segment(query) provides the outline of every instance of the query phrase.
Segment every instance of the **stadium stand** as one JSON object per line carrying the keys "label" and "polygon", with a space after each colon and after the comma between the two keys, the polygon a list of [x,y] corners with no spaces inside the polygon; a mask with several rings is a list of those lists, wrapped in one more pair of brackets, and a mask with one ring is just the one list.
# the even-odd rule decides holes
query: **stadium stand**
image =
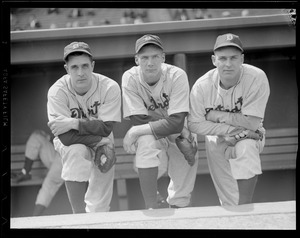
{"label": "stadium stand", "polygon": [[[268,15],[282,13],[285,9],[150,9],[140,9],[110,8],[31,8],[11,8],[11,31],[41,29],[65,28],[78,27],[85,27],[105,25],[110,25],[127,24],[170,21],[191,20],[198,19],[228,17],[234,17],[250,15]],[[34,15],[40,26],[36,28],[29,27],[31,22]],[[127,15],[131,20],[128,21],[124,20]]]}

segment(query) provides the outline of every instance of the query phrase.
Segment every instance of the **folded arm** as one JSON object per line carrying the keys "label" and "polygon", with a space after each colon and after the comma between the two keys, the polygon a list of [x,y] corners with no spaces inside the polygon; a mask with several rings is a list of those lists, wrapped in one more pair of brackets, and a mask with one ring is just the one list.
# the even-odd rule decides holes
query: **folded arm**
{"label": "folded arm", "polygon": [[206,119],[209,121],[217,123],[224,123],[233,126],[238,127],[242,127],[250,130],[255,131],[258,129],[261,122],[261,118],[253,116],[248,116],[241,113],[223,112],[225,111],[210,110],[206,115]]}
{"label": "folded arm", "polygon": [[165,118],[154,121],[154,119],[150,116],[140,115],[130,116],[130,119],[134,122],[134,126],[127,132],[124,138],[123,143],[125,150],[129,152],[134,152],[130,148],[136,141],[140,136],[145,135],[154,135],[156,139],[159,139],[174,134],[182,132],[184,125],[184,121],[187,114],[185,111],[180,113],[176,113],[169,116]]}
{"label": "folded arm", "polygon": [[62,116],[58,116],[57,118],[49,122],[48,125],[54,135],[58,137],[64,145],[68,146],[74,144],[80,143],[88,146],[94,143],[100,142],[103,137],[107,137],[112,131],[113,127],[113,122],[105,122],[98,120],[85,120],[73,118],[70,118]]}

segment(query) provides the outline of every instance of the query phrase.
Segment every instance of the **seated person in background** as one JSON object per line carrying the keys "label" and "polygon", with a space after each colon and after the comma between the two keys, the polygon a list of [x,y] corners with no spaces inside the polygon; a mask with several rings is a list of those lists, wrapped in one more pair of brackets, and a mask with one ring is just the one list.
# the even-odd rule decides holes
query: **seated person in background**
{"label": "seated person in background", "polygon": [[18,183],[22,181],[29,180],[31,179],[31,172],[34,161],[40,158],[43,163],[48,170],[47,174],[40,189],[35,203],[35,207],[33,213],[34,216],[42,215],[44,211],[49,205],[55,195],[60,187],[64,182],[61,177],[62,165],[61,159],[59,153],[55,150],[53,145],[50,141],[50,136],[41,130],[35,130],[30,136],[26,143],[25,156],[24,166],[21,172],[12,174],[12,182]]}

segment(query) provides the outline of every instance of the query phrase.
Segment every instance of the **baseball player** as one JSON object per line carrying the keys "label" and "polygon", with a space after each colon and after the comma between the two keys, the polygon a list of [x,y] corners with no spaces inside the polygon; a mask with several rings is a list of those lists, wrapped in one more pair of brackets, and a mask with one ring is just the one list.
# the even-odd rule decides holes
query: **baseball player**
{"label": "baseball player", "polygon": [[20,173],[12,174],[12,182],[20,183],[19,182],[31,179],[31,175],[30,172],[32,168],[34,161],[40,158],[43,163],[48,170],[47,174],[44,180],[41,188],[38,193],[35,203],[34,211],[33,212],[33,216],[37,216],[42,215],[45,210],[49,205],[55,195],[61,186],[64,182],[61,177],[62,165],[60,156],[57,151],[56,152],[53,145],[50,141],[50,135],[41,130],[35,130],[30,136],[26,143],[24,167]]}
{"label": "baseball player", "polygon": [[113,123],[121,121],[121,93],[119,85],[111,79],[103,75],[92,72],[95,64],[89,45],[83,42],[73,42],[64,48],[64,55],[65,67],[67,74],[58,79],[51,87],[48,92],[48,102],[47,106],[49,122],[48,125],[55,136],[54,141],[55,148],[60,154],[62,158],[62,177],[65,181],[67,192],[73,213],[96,212],[102,212],[109,211],[113,190],[114,168],[113,166],[116,160],[114,152],[113,127]]}
{"label": "baseball player", "polygon": [[[198,162],[196,141],[195,136],[188,131],[185,119],[189,111],[189,87],[187,75],[183,70],[177,67],[164,63],[165,59],[162,43],[159,37],[154,35],[144,35],[136,41],[135,52],[136,50],[135,61],[137,65],[126,71],[122,77],[123,109],[125,119],[130,119],[133,125],[126,134],[123,143],[124,149],[129,153],[135,153],[135,165],[138,170],[140,184],[146,207],[146,209],[153,209],[158,208],[157,201],[157,179],[166,169],[171,179],[168,188],[168,196],[167,201],[171,207],[184,207],[189,205],[192,191],[194,186],[196,175]],[[186,145],[186,151],[183,147],[182,153],[178,148],[177,143],[180,147],[183,140]]]}
{"label": "baseball player", "polygon": [[217,37],[214,47],[214,55],[212,55],[212,63],[216,68],[209,71],[195,82],[192,88],[190,96],[191,111],[188,117],[188,124],[189,128],[192,132],[206,136],[206,149],[209,168],[221,205],[236,205],[240,204],[251,203],[258,176],[262,172],[259,154],[263,149],[265,138],[265,130],[263,127],[263,122],[266,106],[270,92],[268,80],[266,75],[261,69],[244,63],[243,47],[239,37],[233,34],[229,33]]}

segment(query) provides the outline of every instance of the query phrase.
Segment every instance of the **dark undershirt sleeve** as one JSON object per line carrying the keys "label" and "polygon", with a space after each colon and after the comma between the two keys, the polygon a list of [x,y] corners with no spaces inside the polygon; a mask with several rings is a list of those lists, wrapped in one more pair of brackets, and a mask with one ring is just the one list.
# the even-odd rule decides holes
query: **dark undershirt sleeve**
{"label": "dark undershirt sleeve", "polygon": [[157,140],[158,139],[174,134],[181,133],[182,129],[183,130],[185,118],[186,117],[188,113],[186,112],[180,112],[182,113],[177,113],[173,114],[168,117],[161,119],[157,121],[149,122],[150,125],[153,133]]}
{"label": "dark undershirt sleeve", "polygon": [[79,123],[79,128],[78,130],[80,135],[99,135],[105,137],[109,136],[113,129],[113,123],[115,122],[109,121],[105,122],[97,120],[87,120],[89,121],[84,120],[80,120]]}
{"label": "dark undershirt sleeve", "polygon": [[107,137],[111,132],[113,128],[113,122],[106,122],[94,120],[90,121],[86,121],[80,120],[79,123],[79,130],[71,130],[58,136],[60,140],[65,146],[69,146],[73,144],[83,144],[87,146],[94,146],[94,144],[100,142],[102,139],[102,137]]}
{"label": "dark undershirt sleeve", "polygon": [[152,116],[146,115],[134,115],[129,117],[130,119],[130,120],[134,126],[139,125],[146,124],[150,122],[151,121],[155,121],[156,119],[155,120]]}

